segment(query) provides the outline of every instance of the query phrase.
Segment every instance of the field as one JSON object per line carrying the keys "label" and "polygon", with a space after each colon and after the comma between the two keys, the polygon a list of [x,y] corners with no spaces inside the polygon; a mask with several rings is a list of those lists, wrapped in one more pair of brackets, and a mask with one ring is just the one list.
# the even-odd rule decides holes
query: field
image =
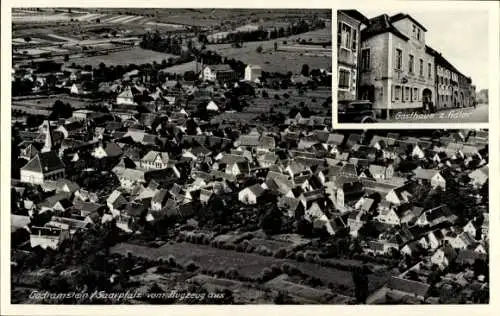
{"label": "field", "polygon": [[[192,61],[190,62],[176,65],[162,69],[162,72],[168,73],[183,74],[188,71],[196,71],[196,61]],[[198,71],[201,71],[201,63],[198,63]]]}
{"label": "field", "polygon": [[70,104],[73,109],[79,109],[84,108],[94,103],[95,102],[84,100],[80,98],[74,98],[67,95],[53,95],[55,96],[35,98],[25,99],[19,100],[19,98],[14,98],[12,101],[13,105],[25,106],[28,107],[46,109],[51,109],[55,101],[59,100]]}
{"label": "field", "polygon": [[134,64],[138,65],[140,64],[151,63],[154,61],[161,63],[163,59],[167,59],[170,57],[176,57],[173,55],[147,50],[137,47],[127,50],[110,53],[108,55],[104,55],[85,57],[72,59],[68,62],[66,66],[68,66],[74,63],[82,65],[90,65],[96,68],[102,62],[108,66],[113,65],[123,65]]}
{"label": "field", "polygon": [[[271,72],[287,72],[300,73],[303,64],[308,64],[310,69],[317,68],[327,69],[332,67],[331,47],[325,48],[318,46],[301,45],[294,43],[294,41],[304,39],[308,42],[310,38],[313,42],[318,42],[331,41],[331,29],[328,25],[326,28],[275,40],[256,42],[248,42],[244,43],[242,48],[237,48],[231,47],[231,44],[218,44],[208,45],[208,49],[215,51],[224,57],[240,60],[247,64],[253,64],[260,65],[264,71]],[[255,52],[260,45],[263,49],[262,53]],[[278,51],[274,51],[274,43],[278,42]]]}
{"label": "field", "polygon": [[[346,289],[344,293],[347,295],[351,295],[354,289],[351,272],[324,267],[313,263],[303,262],[299,262],[287,259],[279,259],[272,257],[262,256],[252,253],[244,253],[209,247],[211,246],[182,243],[167,244],[159,248],[153,248],[125,243],[121,243],[111,248],[111,253],[118,253],[125,256],[129,252],[136,256],[140,256],[152,259],[167,259],[171,254],[179,264],[185,264],[191,260],[201,266],[201,268],[210,271],[226,270],[233,268],[237,270],[240,275],[251,278],[259,276],[263,269],[268,268],[274,265],[278,267],[285,263],[289,264],[296,267],[303,272],[311,276],[319,278],[326,284],[330,282],[337,285],[341,285]],[[385,282],[387,276],[383,274],[370,276],[370,287],[379,286]]]}
{"label": "field", "polygon": [[[269,113],[270,109],[273,108],[275,112],[281,112],[286,115],[287,115],[293,107],[298,107],[301,102],[311,110],[318,113],[318,115],[330,115],[331,107],[326,108],[322,106],[323,102],[329,97],[331,97],[331,89],[327,87],[320,87],[315,90],[309,90],[302,95],[297,95],[297,91],[292,89],[286,90],[280,90],[278,91],[265,89],[269,96],[269,98],[258,97],[251,101],[251,106],[244,109],[245,112],[252,113]],[[286,93],[291,96],[287,100],[283,95]],[[280,100],[277,100],[273,97],[276,95],[280,96]],[[290,102],[287,106],[283,105],[286,101]],[[281,102],[282,106],[276,106]]]}

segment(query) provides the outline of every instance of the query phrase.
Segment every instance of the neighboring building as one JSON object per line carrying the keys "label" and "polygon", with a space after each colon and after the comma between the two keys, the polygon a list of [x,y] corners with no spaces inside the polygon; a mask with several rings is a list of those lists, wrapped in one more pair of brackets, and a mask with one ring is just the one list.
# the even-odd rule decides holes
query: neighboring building
{"label": "neighboring building", "polygon": [[256,204],[259,198],[263,195],[265,191],[260,184],[255,184],[251,186],[244,189],[239,192],[238,197],[240,202],[247,204]]}
{"label": "neighboring building", "polygon": [[458,81],[458,88],[459,86],[458,95],[458,107],[459,107],[463,108],[472,106],[471,90],[470,87],[472,82],[471,78],[465,76],[460,73],[459,72]]}
{"label": "neighboring building", "polygon": [[164,169],[168,167],[168,165],[169,157],[167,152],[150,151],[140,160],[140,164],[141,168],[148,170],[153,169]]}
{"label": "neighboring building", "polygon": [[82,84],[78,84],[74,83],[71,87],[70,89],[70,93],[76,95],[87,95],[91,93],[90,91],[86,90]]}
{"label": "neighboring building", "polygon": [[246,69],[245,67],[245,72],[244,79],[245,81],[256,82],[260,81],[260,78],[262,73],[262,69],[260,66],[256,65],[247,65]]}
{"label": "neighboring building", "polygon": [[91,117],[92,114],[95,113],[94,111],[85,109],[80,109],[73,111],[72,115],[73,117],[74,118],[80,120],[85,120]]}
{"label": "neighboring building", "polygon": [[485,184],[488,180],[489,176],[489,169],[488,165],[484,165],[484,166],[480,168],[473,171],[474,172],[469,173],[469,177],[471,178],[472,183],[474,187],[478,188]]}
{"label": "neighboring building", "polygon": [[455,67],[438,52],[427,46],[427,50],[435,59],[435,67],[436,75],[435,79],[436,91],[437,96],[436,97],[435,108],[438,110],[448,108],[452,108],[457,106],[458,92],[458,72]]}
{"label": "neighboring building", "polygon": [[109,142],[104,145],[105,144],[101,143],[92,151],[91,155],[96,158],[100,159],[106,157],[118,157],[123,153],[121,148],[116,144],[112,142]]}
{"label": "neighboring building", "polygon": [[207,104],[206,109],[208,111],[217,111],[219,110],[219,106],[213,101],[212,100]]}
{"label": "neighboring building", "polygon": [[136,105],[136,103],[134,101],[134,95],[131,88],[129,87],[127,87],[118,95],[116,101],[117,105],[123,104],[126,105]]}
{"label": "neighboring building", "polygon": [[424,184],[426,183],[430,184],[433,188],[441,187],[444,191],[446,188],[446,181],[442,176],[438,170],[430,169],[424,169],[420,167],[419,167],[413,171],[415,175],[415,178]]}
{"label": "neighboring building", "polygon": [[477,93],[476,98],[477,103],[484,104],[488,104],[489,102],[489,98],[488,89],[482,89]]}
{"label": "neighboring building", "polygon": [[472,104],[470,105],[472,105],[476,104],[477,100],[476,99],[477,94],[476,90],[476,86],[471,84],[470,87],[470,96]]}
{"label": "neighboring building", "polygon": [[349,100],[353,100],[357,98],[358,80],[358,62],[360,60],[362,68],[370,67],[369,62],[370,60],[369,51],[364,51],[368,54],[368,58],[359,58],[359,52],[361,40],[360,33],[362,24],[367,24],[368,20],[363,14],[356,10],[339,10],[337,13],[337,21],[338,25],[337,32],[338,78],[337,76],[338,86],[338,101]]}
{"label": "neighboring building", "polygon": [[205,67],[202,72],[202,80],[207,81],[229,82],[238,80],[238,75],[229,65],[225,64],[218,65],[210,65]]}
{"label": "neighboring building", "polygon": [[145,176],[145,172],[141,170],[132,169],[120,167],[115,167],[112,171],[118,178],[123,189],[128,190],[132,189],[136,184],[142,184],[146,183]]}
{"label": "neighboring building", "polygon": [[35,247],[39,246],[45,249],[50,248],[57,249],[60,244],[66,239],[70,238],[69,230],[65,230],[60,228],[52,227],[31,227],[30,242],[31,247]]}
{"label": "neighboring building", "polygon": [[359,92],[360,98],[372,101],[377,114],[383,117],[399,111],[412,111],[427,108],[431,102],[435,102],[435,87],[434,58],[426,49],[425,40],[426,28],[409,15],[400,13],[390,17],[384,14],[371,19],[368,26],[361,31],[361,53],[362,59],[360,73],[360,85]]}

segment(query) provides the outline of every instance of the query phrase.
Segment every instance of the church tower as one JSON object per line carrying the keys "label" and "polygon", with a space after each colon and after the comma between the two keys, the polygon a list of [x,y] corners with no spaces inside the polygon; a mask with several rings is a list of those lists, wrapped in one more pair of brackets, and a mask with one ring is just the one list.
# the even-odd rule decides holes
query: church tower
{"label": "church tower", "polygon": [[53,140],[52,131],[50,126],[50,122],[47,120],[45,120],[43,124],[43,132],[45,133],[45,137],[44,146],[42,149],[42,153],[44,152],[48,152],[52,151],[53,147]]}

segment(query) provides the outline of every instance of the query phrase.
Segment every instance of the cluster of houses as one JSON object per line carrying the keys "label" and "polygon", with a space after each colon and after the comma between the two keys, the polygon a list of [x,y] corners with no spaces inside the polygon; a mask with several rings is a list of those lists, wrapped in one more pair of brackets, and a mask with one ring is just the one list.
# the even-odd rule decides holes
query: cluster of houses
{"label": "cluster of houses", "polygon": [[[271,128],[243,126],[237,120],[205,121],[196,116],[197,109],[189,108],[183,100],[189,96],[200,101],[207,111],[224,112],[224,91],[236,79],[234,71],[224,65],[206,66],[201,73],[204,84],[196,85],[187,81],[168,80],[154,91],[145,88],[144,79],[136,72],[128,74],[129,80],[110,84],[102,84],[100,88],[112,91],[116,97],[108,113],[85,109],[74,110],[71,118],[45,122],[37,129],[20,131],[19,158],[22,162],[19,179],[11,180],[17,208],[27,210],[27,215],[12,214],[12,230],[25,229],[29,233],[31,247],[55,248],[78,231],[93,225],[113,222],[125,232],[138,232],[144,223],[155,223],[169,217],[189,218],[214,198],[229,196],[243,206],[254,207],[274,196],[285,217],[307,219],[313,227],[333,236],[347,231],[353,238],[360,238],[363,252],[367,255],[390,257],[395,253],[416,258],[423,256],[420,264],[412,268],[420,277],[433,268],[444,272],[452,262],[472,263],[488,254],[488,211],[462,225],[453,210],[445,204],[429,208],[418,207],[419,192],[426,189],[447,191],[449,186],[443,172],[450,170],[467,175],[467,181],[478,190],[488,182],[487,144],[489,132],[481,130],[448,131],[445,136],[413,137],[403,131],[382,132],[331,131],[331,117],[297,115],[285,119],[282,125]],[[428,283],[399,276],[387,286],[392,292],[405,291],[415,282]],[[111,178],[118,180],[112,187],[82,185],[82,178],[93,177],[97,173],[102,179]],[[261,72],[259,67],[249,65],[245,72],[245,82],[258,82]],[[44,226],[31,226],[30,221],[46,212],[52,216]],[[29,193],[33,188],[44,193],[42,202],[32,200]],[[364,231],[369,223],[375,230],[368,239]],[[138,103],[150,109],[150,113],[139,113]],[[409,170],[403,169],[403,164],[412,166]],[[222,85],[212,85],[215,80]]]}

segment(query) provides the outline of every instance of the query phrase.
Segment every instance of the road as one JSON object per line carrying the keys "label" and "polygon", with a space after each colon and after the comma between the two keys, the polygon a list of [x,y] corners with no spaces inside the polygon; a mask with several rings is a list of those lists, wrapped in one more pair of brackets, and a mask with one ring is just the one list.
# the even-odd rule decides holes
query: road
{"label": "road", "polygon": [[488,123],[488,104],[480,104],[475,108],[472,107],[468,108],[451,109],[429,114],[410,113],[408,114],[397,114],[389,120],[379,120],[380,123],[393,122],[408,122],[431,123],[460,123],[464,122],[475,123]]}

